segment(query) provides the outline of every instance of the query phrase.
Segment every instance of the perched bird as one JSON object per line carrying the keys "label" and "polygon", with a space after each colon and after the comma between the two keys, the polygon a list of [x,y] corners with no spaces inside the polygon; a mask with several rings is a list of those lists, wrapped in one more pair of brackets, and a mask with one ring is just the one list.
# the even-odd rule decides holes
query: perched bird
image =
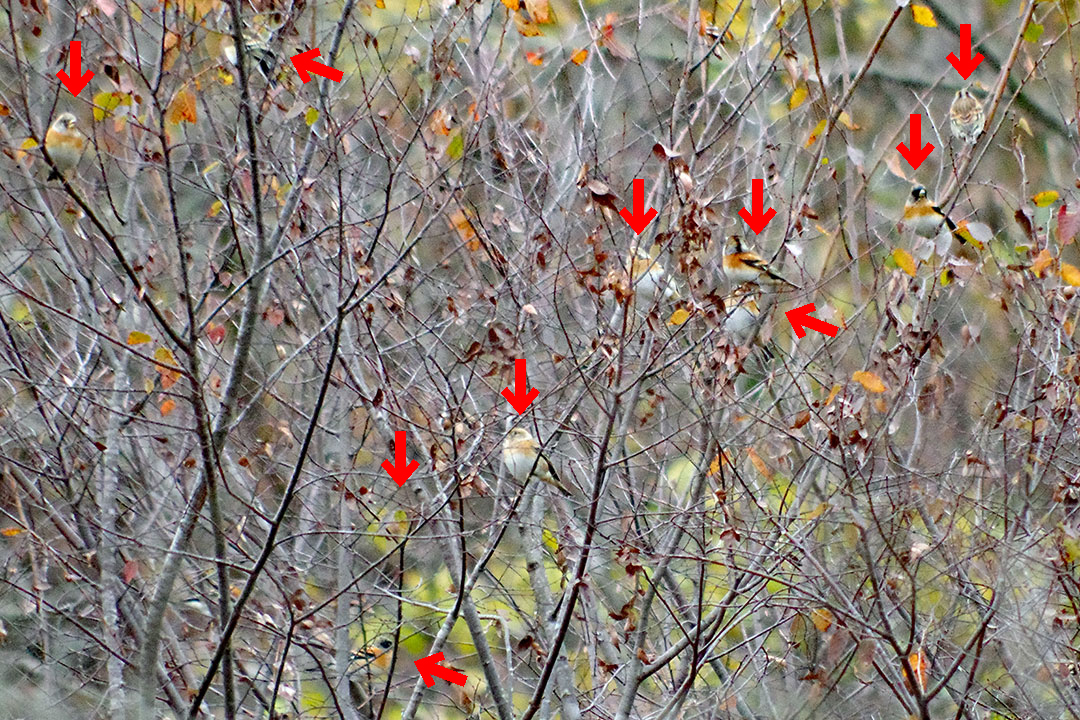
{"label": "perched bird", "polygon": [[724,330],[728,337],[738,345],[745,345],[752,340],[759,319],[760,309],[754,292],[741,292],[730,295],[723,300],[726,316],[723,325]]}
{"label": "perched bird", "polygon": [[512,428],[504,440],[502,450],[504,466],[514,479],[522,483],[526,482],[530,475],[568,495],[573,494],[560,481],[551,463],[539,451],[540,445],[526,428]]}
{"label": "perched bird", "polygon": [[668,300],[678,296],[672,277],[666,275],[664,268],[645,248],[637,247],[628,265],[628,272],[635,295],[650,304],[658,299]]}
{"label": "perched bird", "polygon": [[982,102],[977,99],[968,88],[961,88],[955,95],[949,110],[950,126],[953,136],[969,144],[975,144],[983,130],[985,119]]}
{"label": "perched bird", "polygon": [[394,640],[388,637],[384,637],[379,639],[373,644],[365,648],[352,652],[351,665],[354,670],[373,668],[384,671],[389,669],[393,654]]}
{"label": "perched bird", "polygon": [[86,148],[87,140],[77,126],[77,119],[72,113],[64,112],[59,115],[48,130],[45,139],[45,149],[55,165],[48,176],[47,180],[57,180],[63,177],[68,177],[78,164]]}
{"label": "perched bird", "polygon": [[935,203],[929,199],[925,187],[916,184],[913,188],[905,205],[901,227],[911,227],[917,235],[928,238],[935,238],[940,232],[943,225],[949,229],[953,239],[951,250],[952,254],[973,260],[978,258],[975,250],[981,250],[984,246],[965,228],[961,228]]}
{"label": "perched bird", "polygon": [[798,287],[778,274],[768,266],[768,262],[756,253],[744,247],[740,236],[734,234],[729,241],[727,251],[723,258],[723,270],[732,285],[741,285],[747,283],[761,284],[765,282],[777,282],[797,289]]}
{"label": "perched bird", "polygon": [[[276,85],[278,58],[271,46],[272,31],[267,29],[252,31],[245,29],[241,32],[243,40],[245,52],[250,62],[254,64],[270,85]],[[238,67],[238,55],[233,35],[225,35],[221,42],[221,51],[226,60],[234,67]]]}

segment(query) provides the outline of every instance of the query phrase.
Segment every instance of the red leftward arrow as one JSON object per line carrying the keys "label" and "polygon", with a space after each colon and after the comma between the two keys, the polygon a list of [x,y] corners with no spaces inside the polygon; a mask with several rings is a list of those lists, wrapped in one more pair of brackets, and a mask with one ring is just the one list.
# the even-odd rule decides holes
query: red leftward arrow
{"label": "red leftward arrow", "polygon": [[936,147],[929,142],[924,146],[922,145],[921,130],[921,114],[910,114],[910,138],[907,147],[903,143],[897,144],[897,149],[912,168],[916,170]]}
{"label": "red leftward arrow", "polygon": [[466,675],[445,667],[439,664],[444,658],[444,652],[439,652],[414,662],[427,687],[434,686],[434,676],[463,687],[467,679]]}
{"label": "red leftward arrow", "polygon": [[954,53],[950,52],[946,59],[966,81],[985,58],[981,53],[972,54],[972,24],[961,24],[960,42],[961,58]]}
{"label": "red leftward arrow", "polygon": [[644,208],[645,195],[643,179],[634,179],[632,183],[633,191],[633,210],[632,214],[625,206],[619,213],[637,234],[641,234],[657,214],[657,210],[651,208],[646,212]]}
{"label": "red leftward arrow", "polygon": [[533,388],[526,391],[527,384],[526,373],[526,359],[515,359],[515,379],[513,392],[509,387],[503,389],[501,394],[505,397],[519,414],[523,414],[533,400],[538,396],[539,391]]}
{"label": "red leftward arrow", "polygon": [[386,459],[381,466],[399,487],[403,486],[420,464],[416,461],[406,461],[406,431],[395,431],[395,464]]}
{"label": "red leftward arrow", "polygon": [[739,210],[739,214],[755,234],[760,234],[776,214],[775,210],[771,208],[763,212],[764,201],[763,196],[764,189],[763,184],[763,179],[752,179],[752,213],[744,207]]}
{"label": "red leftward arrow", "polygon": [[313,58],[321,56],[319,48],[313,48],[290,58],[301,79],[302,83],[307,83],[311,78],[309,72],[329,79],[334,82],[341,82],[344,72],[317,61]]}
{"label": "red leftward arrow", "polygon": [[81,41],[71,41],[69,54],[70,64],[70,74],[63,70],[59,71],[56,75],[64,85],[74,96],[78,96],[82,89],[87,85],[94,75],[90,70],[81,75]]}
{"label": "red leftward arrow", "polygon": [[835,337],[839,331],[839,327],[815,317],[811,317],[809,313],[816,311],[816,306],[812,302],[794,309],[786,311],[785,315],[791,324],[797,337],[802,338],[806,336],[805,328],[825,334],[831,337]]}

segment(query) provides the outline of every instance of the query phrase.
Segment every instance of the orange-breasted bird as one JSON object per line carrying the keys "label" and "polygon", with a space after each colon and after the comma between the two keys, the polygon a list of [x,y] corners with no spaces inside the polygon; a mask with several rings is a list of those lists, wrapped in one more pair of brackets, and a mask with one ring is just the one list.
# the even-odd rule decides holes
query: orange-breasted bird
{"label": "orange-breasted bird", "polygon": [[355,651],[352,656],[352,665],[354,669],[372,668],[384,671],[389,669],[393,654],[394,641],[388,637],[379,639],[368,647]]}
{"label": "orange-breasted bird", "polygon": [[504,440],[502,449],[503,461],[508,471],[518,482],[523,483],[531,476],[569,495],[573,494],[561,482],[552,465],[544,455],[540,454],[540,445],[526,428],[512,428]]}
{"label": "orange-breasted bird", "polygon": [[919,184],[913,187],[905,206],[900,227],[910,227],[918,235],[928,238],[936,238],[944,224],[948,229],[952,237],[951,253],[974,261],[978,256],[975,250],[982,250],[982,243],[975,239],[969,230],[960,227],[935,203],[929,199],[926,189]]}
{"label": "orange-breasted bird", "polygon": [[729,240],[727,250],[723,258],[723,269],[724,273],[732,285],[741,285],[747,283],[761,284],[774,282],[783,284],[797,289],[798,286],[784,278],[772,269],[764,259],[755,252],[744,247],[740,235],[734,235]]}
{"label": "orange-breasted bird", "polygon": [[56,167],[50,170],[47,180],[53,180],[69,177],[70,173],[76,168],[86,148],[87,142],[86,138],[77,127],[77,119],[72,113],[64,112],[59,115],[48,130],[45,139],[45,148]]}

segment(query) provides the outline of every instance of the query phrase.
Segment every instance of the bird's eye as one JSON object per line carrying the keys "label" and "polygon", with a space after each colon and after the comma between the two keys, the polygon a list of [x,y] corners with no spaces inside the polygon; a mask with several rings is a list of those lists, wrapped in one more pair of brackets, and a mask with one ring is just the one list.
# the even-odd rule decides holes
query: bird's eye
{"label": "bird's eye", "polygon": [[379,642],[379,646],[384,650],[388,650],[393,646],[393,642],[390,639],[386,638]]}

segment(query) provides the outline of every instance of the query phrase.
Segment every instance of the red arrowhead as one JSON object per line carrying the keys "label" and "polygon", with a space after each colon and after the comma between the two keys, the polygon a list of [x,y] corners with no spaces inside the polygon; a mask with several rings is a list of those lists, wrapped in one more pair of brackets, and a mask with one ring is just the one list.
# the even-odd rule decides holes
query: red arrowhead
{"label": "red arrowhead", "polygon": [[466,675],[445,667],[439,664],[444,658],[444,652],[439,652],[415,661],[415,665],[427,687],[433,686],[434,682],[433,676],[437,677],[459,686],[464,686],[467,679]]}
{"label": "red arrowhead", "polygon": [[752,179],[752,214],[744,207],[739,210],[739,214],[755,234],[760,234],[776,214],[775,210],[771,208],[763,212],[763,179]]}
{"label": "red arrowhead", "polygon": [[839,327],[817,318],[812,317],[808,314],[816,310],[815,304],[809,303],[794,309],[786,311],[785,315],[791,324],[797,337],[802,338],[806,336],[805,328],[825,334],[831,337],[835,337],[839,331]]}
{"label": "red arrowhead", "polygon": [[56,75],[64,85],[75,97],[83,90],[95,74],[89,70],[84,74],[80,74],[81,68],[81,41],[70,41],[70,48],[69,56],[70,64],[70,75],[63,70],[59,71]]}
{"label": "red arrowhead", "polygon": [[908,147],[901,143],[897,145],[897,149],[912,168],[916,170],[935,148],[934,144],[928,143],[922,146],[921,129],[921,114],[910,114],[910,137]]}
{"label": "red arrowhead", "polygon": [[950,63],[966,81],[985,58],[981,53],[976,53],[972,57],[972,24],[961,24],[961,40],[960,47],[962,58],[951,52],[946,58]]}
{"label": "red arrowhead", "polygon": [[641,234],[657,213],[655,209],[650,207],[647,213],[644,208],[644,179],[634,179],[632,183],[633,191],[633,210],[632,214],[625,206],[619,213],[637,234]]}
{"label": "red arrowhead", "polygon": [[321,55],[319,48],[313,48],[290,58],[301,79],[302,83],[307,83],[311,78],[309,72],[324,77],[336,82],[341,82],[344,72],[314,60]]}
{"label": "red arrowhead", "polygon": [[381,466],[400,488],[420,465],[417,461],[406,461],[406,431],[395,431],[395,465],[388,460],[383,461]]}
{"label": "red arrowhead", "polygon": [[539,391],[534,388],[526,391],[527,384],[526,375],[526,359],[515,359],[515,388],[512,392],[509,387],[503,389],[501,394],[505,397],[519,414],[523,414],[533,400],[538,396]]}

